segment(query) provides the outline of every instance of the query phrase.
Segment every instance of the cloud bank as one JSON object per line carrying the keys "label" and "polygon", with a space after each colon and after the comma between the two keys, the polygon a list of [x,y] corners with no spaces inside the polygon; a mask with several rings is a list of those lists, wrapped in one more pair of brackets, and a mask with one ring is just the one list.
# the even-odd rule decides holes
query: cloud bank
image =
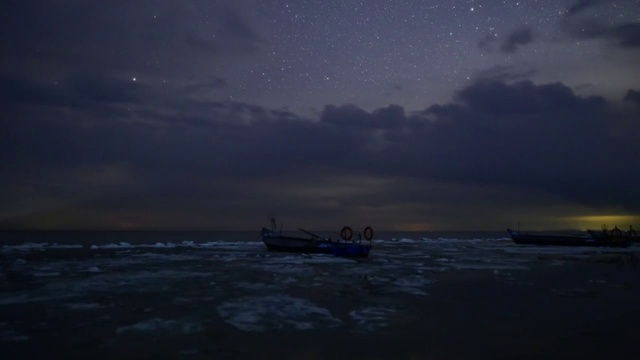
{"label": "cloud bank", "polygon": [[[399,106],[391,105],[368,112],[354,105],[327,105],[316,118],[308,118],[283,109],[270,109],[246,103],[205,101],[196,98],[168,96],[143,84],[115,78],[98,78],[75,73],[57,85],[35,83],[19,78],[4,78],[0,90],[0,103],[7,107],[7,121],[2,123],[0,170],[9,175],[2,180],[4,226],[27,226],[53,211],[71,214],[93,208],[104,227],[120,224],[153,224],[176,212],[193,214],[182,220],[183,226],[206,227],[206,216],[230,217],[263,216],[275,208],[314,216],[329,213],[351,216],[365,208],[381,217],[396,205],[414,212],[409,218],[426,218],[437,213],[436,209],[454,214],[467,203],[491,207],[485,190],[506,195],[495,202],[504,205],[504,213],[519,205],[515,194],[540,194],[576,206],[610,209],[638,214],[640,170],[636,163],[640,148],[640,109],[622,111],[601,97],[581,97],[562,83],[535,84],[528,80],[507,81],[503,72],[492,78],[489,71],[455,94],[452,102],[434,105],[421,111],[409,113]],[[631,89],[625,99],[637,103],[637,91]],[[505,214],[494,208],[492,216],[499,218]],[[470,194],[467,199],[456,198],[455,193]],[[171,94],[190,91],[176,88]]]}

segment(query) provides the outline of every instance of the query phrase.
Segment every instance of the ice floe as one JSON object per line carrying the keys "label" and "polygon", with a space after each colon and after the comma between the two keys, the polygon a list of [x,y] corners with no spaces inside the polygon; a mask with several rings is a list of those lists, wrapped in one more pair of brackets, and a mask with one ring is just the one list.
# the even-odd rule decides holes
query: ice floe
{"label": "ice floe", "polygon": [[349,313],[350,317],[356,322],[356,326],[353,332],[368,332],[373,331],[379,328],[389,326],[390,324],[388,316],[398,311],[394,309],[382,306],[373,306],[371,307],[365,307],[360,309],[354,310]]}
{"label": "ice floe", "polygon": [[44,251],[48,249],[82,249],[84,245],[74,244],[40,243],[23,243],[25,244],[13,245],[3,245],[1,249],[5,252],[26,251]]}
{"label": "ice floe", "polygon": [[35,271],[31,274],[35,277],[56,277],[61,275],[60,272],[49,272],[39,271]]}
{"label": "ice floe", "polygon": [[71,310],[95,310],[104,308],[104,306],[98,303],[70,303],[66,304],[66,307]]}
{"label": "ice floe", "polygon": [[94,265],[95,266],[91,266],[83,270],[83,272],[92,273],[101,273],[102,271],[99,267]]}
{"label": "ice floe", "polygon": [[117,328],[116,333],[120,335],[135,333],[142,333],[160,331],[165,331],[174,333],[179,332],[186,335],[204,331],[204,326],[199,322],[195,322],[187,320],[169,320],[158,318],[150,319],[130,325]]}
{"label": "ice floe", "polygon": [[12,342],[25,341],[29,340],[29,337],[21,333],[17,332],[13,330],[5,330],[1,332],[0,333],[0,341],[5,342]]}
{"label": "ice floe", "polygon": [[226,302],[217,307],[218,312],[224,321],[242,331],[260,332],[275,329],[293,328],[299,330],[306,330],[321,327],[333,327],[341,325],[341,320],[333,316],[329,310],[318,306],[306,299],[296,298],[286,295],[269,295],[271,296],[249,297],[240,298],[234,301]]}
{"label": "ice floe", "polygon": [[395,280],[394,285],[397,291],[415,295],[427,295],[427,293],[421,288],[434,282],[433,280],[427,279],[420,275],[410,275],[408,276],[404,276]]}

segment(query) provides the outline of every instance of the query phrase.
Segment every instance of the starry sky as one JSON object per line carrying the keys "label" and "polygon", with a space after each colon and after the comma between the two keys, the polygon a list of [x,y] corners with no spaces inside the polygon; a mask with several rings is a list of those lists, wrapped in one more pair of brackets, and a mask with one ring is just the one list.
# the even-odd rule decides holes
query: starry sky
{"label": "starry sky", "polygon": [[0,229],[194,229],[253,230],[265,225],[273,214],[292,227],[333,230],[346,225],[391,230],[501,230],[518,225],[530,229],[598,229],[601,225],[640,226],[640,0],[534,0],[510,1],[368,0],[283,1],[279,0],[154,0],[89,2],[77,0],[7,1],[0,4],[0,103],[2,107],[0,129]]}

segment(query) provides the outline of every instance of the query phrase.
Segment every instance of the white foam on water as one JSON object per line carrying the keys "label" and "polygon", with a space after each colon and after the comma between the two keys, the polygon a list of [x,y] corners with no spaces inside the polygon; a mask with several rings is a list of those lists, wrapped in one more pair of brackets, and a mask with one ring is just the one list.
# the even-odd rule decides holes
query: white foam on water
{"label": "white foam on water", "polygon": [[242,331],[259,332],[274,329],[292,328],[299,330],[306,330],[321,327],[336,327],[342,324],[341,320],[333,316],[328,309],[322,308],[305,299],[291,297],[287,295],[272,295],[257,297],[244,297],[235,301],[222,303],[217,309],[224,321]]}
{"label": "white foam on water", "polygon": [[388,315],[398,312],[395,309],[382,306],[375,306],[373,307],[367,307],[351,311],[349,314],[352,319],[355,320],[357,325],[354,331],[357,332],[366,332],[375,330],[384,327],[389,326]]}
{"label": "white foam on water", "polygon": [[186,335],[204,331],[204,326],[199,322],[194,322],[183,320],[169,320],[158,318],[154,318],[126,326],[117,328],[116,333],[118,335],[122,335],[134,333],[141,333],[161,331],[179,332]]}

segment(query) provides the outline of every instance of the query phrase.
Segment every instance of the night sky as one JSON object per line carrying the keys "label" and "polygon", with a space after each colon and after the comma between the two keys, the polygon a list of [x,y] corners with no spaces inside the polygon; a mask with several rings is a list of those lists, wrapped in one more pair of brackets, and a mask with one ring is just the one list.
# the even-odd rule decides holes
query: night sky
{"label": "night sky", "polygon": [[392,230],[504,230],[507,226],[531,229],[597,229],[603,224],[640,228],[640,1],[570,0],[472,1],[410,0],[296,0],[184,0],[88,1],[74,0],[6,0],[0,6],[0,115],[0,229],[186,229],[259,230],[275,214],[289,228],[337,230],[344,225]]}

